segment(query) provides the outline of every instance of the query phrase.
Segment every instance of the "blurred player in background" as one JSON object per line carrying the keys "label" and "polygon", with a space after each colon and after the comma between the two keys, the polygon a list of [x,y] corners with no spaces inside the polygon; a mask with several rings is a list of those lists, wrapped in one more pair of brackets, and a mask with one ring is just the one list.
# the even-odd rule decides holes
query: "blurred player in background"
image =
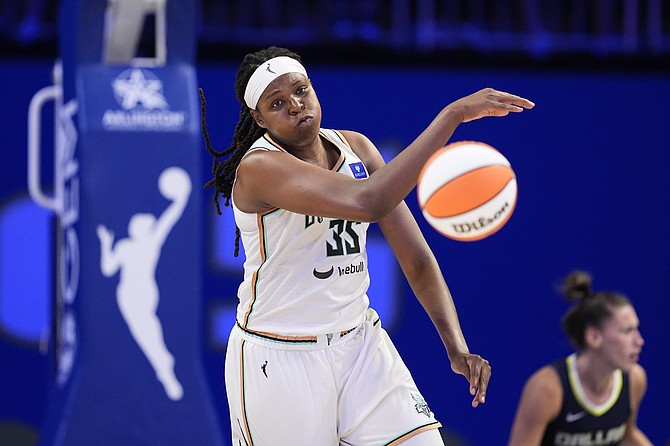
{"label": "blurred player in background", "polygon": [[563,280],[563,293],[568,301],[577,301],[562,318],[563,328],[577,352],[540,369],[529,378],[524,387],[513,424],[509,441],[509,446],[588,445],[652,445],[637,425],[637,414],[647,387],[646,372],[637,362],[644,342],[639,330],[639,320],[629,299],[621,293],[609,291],[592,292],[592,277],[586,272],[574,271]]}

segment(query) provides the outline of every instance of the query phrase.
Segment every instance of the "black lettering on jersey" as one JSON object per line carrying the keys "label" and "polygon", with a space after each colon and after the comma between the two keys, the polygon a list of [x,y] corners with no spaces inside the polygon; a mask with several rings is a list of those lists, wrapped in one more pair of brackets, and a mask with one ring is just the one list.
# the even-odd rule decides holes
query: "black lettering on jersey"
{"label": "black lettering on jersey", "polygon": [[309,228],[309,227],[318,222],[318,223],[322,223],[324,219],[323,217],[318,217],[305,215],[305,229]]}
{"label": "black lettering on jersey", "polygon": [[360,222],[345,221],[340,219],[330,220],[330,229],[332,229],[332,239],[333,243],[327,241],[326,251],[328,257],[335,256],[340,256],[352,254],[356,254],[361,252],[360,239],[353,225],[360,225]]}

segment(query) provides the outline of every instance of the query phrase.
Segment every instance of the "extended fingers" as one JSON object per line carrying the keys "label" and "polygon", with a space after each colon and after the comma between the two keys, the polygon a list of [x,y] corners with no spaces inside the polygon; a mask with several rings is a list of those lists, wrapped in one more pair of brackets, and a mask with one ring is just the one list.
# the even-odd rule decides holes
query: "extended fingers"
{"label": "extended fingers", "polygon": [[535,104],[531,101],[522,97],[502,91],[496,90],[492,88],[485,88],[477,92],[452,104],[454,107],[463,107],[463,122],[467,122],[487,116],[492,117],[500,117],[508,115],[510,113],[517,113],[533,108]]}
{"label": "extended fingers", "polygon": [[535,105],[532,101],[514,94],[489,88],[485,88],[478,92],[485,96],[490,108],[488,114],[490,116],[504,116],[511,112],[520,112],[524,109],[532,109]]}
{"label": "extended fingers", "polygon": [[472,403],[472,407],[476,407],[481,403],[485,403],[485,399],[488,386],[491,376],[491,368],[489,362],[479,356],[474,355],[472,362],[470,364],[470,376],[469,380],[470,384],[470,394],[474,396]]}
{"label": "extended fingers", "polygon": [[497,93],[496,100],[505,108],[511,111],[522,111],[522,109],[532,109],[535,105],[533,102],[525,98],[512,94],[506,92],[498,91],[493,90]]}

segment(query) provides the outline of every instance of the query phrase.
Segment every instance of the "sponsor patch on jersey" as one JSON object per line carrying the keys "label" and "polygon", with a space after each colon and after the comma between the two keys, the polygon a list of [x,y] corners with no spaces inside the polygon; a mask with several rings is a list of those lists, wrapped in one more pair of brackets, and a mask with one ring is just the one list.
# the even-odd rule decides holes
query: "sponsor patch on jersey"
{"label": "sponsor patch on jersey", "polygon": [[315,267],[313,270],[313,275],[318,279],[323,279],[321,280],[327,279],[332,276],[332,275],[334,271],[334,267],[332,265],[329,270],[325,271],[318,271]]}
{"label": "sponsor patch on jersey", "polygon": [[354,178],[359,179],[367,178],[369,176],[368,175],[364,166],[362,162],[358,162],[354,163],[350,163],[349,166]]}

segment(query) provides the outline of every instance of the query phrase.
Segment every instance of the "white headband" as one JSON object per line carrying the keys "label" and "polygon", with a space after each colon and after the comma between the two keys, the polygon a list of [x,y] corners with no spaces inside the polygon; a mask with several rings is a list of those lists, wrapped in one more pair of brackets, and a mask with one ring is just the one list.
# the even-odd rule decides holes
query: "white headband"
{"label": "white headband", "polygon": [[245,102],[249,108],[255,110],[260,97],[270,83],[278,77],[288,73],[300,73],[307,76],[305,68],[295,59],[285,56],[280,56],[271,59],[258,66],[250,78],[246,87],[244,95]]}

